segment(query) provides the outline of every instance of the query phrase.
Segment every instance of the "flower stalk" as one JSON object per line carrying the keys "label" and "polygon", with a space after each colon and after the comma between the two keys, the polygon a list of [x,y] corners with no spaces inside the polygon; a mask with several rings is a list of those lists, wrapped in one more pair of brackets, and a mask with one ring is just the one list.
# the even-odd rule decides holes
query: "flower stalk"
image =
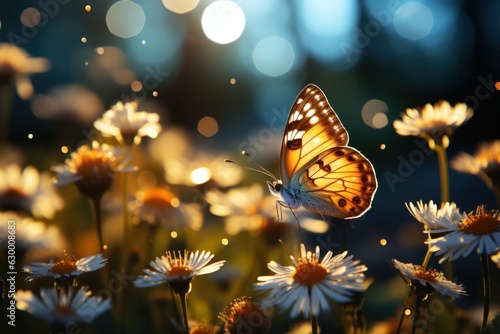
{"label": "flower stalk", "polygon": [[483,318],[480,333],[485,333],[486,331],[489,314],[490,302],[490,283],[489,266],[489,262],[488,255],[483,253],[481,256],[482,267],[483,277],[483,285],[484,299]]}

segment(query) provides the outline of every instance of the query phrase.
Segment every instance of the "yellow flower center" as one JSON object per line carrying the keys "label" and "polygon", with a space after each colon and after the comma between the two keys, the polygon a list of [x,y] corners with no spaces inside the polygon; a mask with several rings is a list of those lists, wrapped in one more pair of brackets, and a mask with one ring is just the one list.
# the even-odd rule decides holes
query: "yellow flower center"
{"label": "yellow flower center", "polygon": [[325,268],[318,263],[318,261],[314,255],[309,259],[299,259],[298,263],[292,276],[295,281],[300,284],[308,286],[312,286],[324,280],[328,273]]}
{"label": "yellow flower center", "polygon": [[164,208],[173,208],[179,206],[179,199],[172,194],[171,192],[164,188],[157,187],[155,188],[151,188],[144,192],[142,200],[145,206],[163,209]]}
{"label": "yellow flower center", "polygon": [[477,209],[475,214],[470,213],[462,222],[460,225],[460,230],[464,233],[468,234],[472,234],[478,236],[490,234],[500,230],[500,221],[497,219],[498,213],[497,211],[492,211],[491,213],[487,213],[484,206],[479,206]]}
{"label": "yellow flower center", "polygon": [[178,277],[188,276],[192,274],[193,272],[191,269],[182,265],[178,266],[174,266],[168,271],[167,276],[180,276]]}
{"label": "yellow flower center", "polygon": [[201,324],[197,324],[190,329],[189,334],[215,334],[215,330],[212,326]]}
{"label": "yellow flower center", "polygon": [[26,197],[26,195],[22,190],[15,188],[8,188],[8,189],[4,191],[3,196],[11,198],[21,199]]}
{"label": "yellow flower center", "polygon": [[437,280],[435,276],[436,275],[436,271],[432,269],[428,270],[426,270],[422,267],[417,267],[417,268],[414,273],[417,278],[430,282],[435,283],[437,282]]}
{"label": "yellow flower center", "polygon": [[75,314],[75,310],[70,307],[66,305],[60,305],[56,306],[53,312],[61,315],[68,316],[72,316]]}
{"label": "yellow flower center", "polygon": [[77,269],[77,267],[75,259],[66,255],[65,254],[64,259],[58,261],[53,264],[51,270],[55,273],[62,275],[68,275],[72,272]]}
{"label": "yellow flower center", "polygon": [[94,150],[89,150],[80,155],[80,158],[76,165],[76,172],[84,178],[92,178],[96,176],[102,176],[113,175],[113,170],[111,166],[112,161],[109,157],[101,152]]}

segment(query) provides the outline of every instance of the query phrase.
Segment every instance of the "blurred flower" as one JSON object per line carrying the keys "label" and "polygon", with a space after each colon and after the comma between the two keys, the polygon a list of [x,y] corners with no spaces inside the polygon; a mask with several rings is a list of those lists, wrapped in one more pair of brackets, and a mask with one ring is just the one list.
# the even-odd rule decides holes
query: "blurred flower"
{"label": "blurred flower", "polygon": [[50,64],[49,60],[45,58],[33,58],[22,49],[14,45],[7,43],[0,43],[0,82],[5,82],[9,83],[15,81],[16,89],[18,95],[21,99],[28,100],[33,94],[33,87],[29,77],[31,74],[40,73],[48,71]]}
{"label": "blurred flower", "polygon": [[55,279],[63,279],[63,280],[77,276],[83,273],[94,271],[104,267],[107,259],[103,258],[101,254],[89,256],[76,260],[74,256],[69,256],[65,253],[63,259],[58,259],[55,261],[51,259],[48,263],[35,262],[30,265],[26,265],[22,267],[23,271],[29,274],[25,281],[30,281],[44,277],[51,277]]}
{"label": "blurred flower", "polygon": [[268,268],[276,274],[275,276],[258,276],[259,283],[254,284],[254,290],[270,290],[270,300],[284,309],[291,308],[290,317],[294,318],[302,313],[305,317],[309,317],[311,313],[314,317],[329,311],[328,297],[340,303],[352,302],[353,293],[364,291],[364,283],[365,277],[363,273],[368,267],[359,264],[359,260],[352,261],[353,255],[346,256],[347,251],[334,256],[332,252],[328,251],[320,263],[320,249],[317,245],[315,253],[306,250],[305,246],[301,243],[301,258],[297,259],[290,255],[293,266],[283,266],[273,261],[268,264]]}
{"label": "blurred flower", "polygon": [[451,167],[459,172],[473,174],[471,175],[476,175],[482,178],[490,188],[495,187],[500,190],[500,140],[496,140],[488,143],[481,143],[473,156],[466,153],[461,153],[454,158],[451,162]]}
{"label": "blurred flower", "polygon": [[44,288],[40,288],[40,297],[36,296],[30,291],[19,290],[15,296],[17,309],[27,312],[45,321],[52,328],[62,330],[67,326],[84,323],[90,323],[97,317],[104,312],[111,308],[111,304],[109,299],[104,300],[99,297],[93,296],[86,286],[79,288],[60,289],[53,287],[48,289]]}
{"label": "blurred flower", "polygon": [[500,267],[500,250],[499,252],[491,256],[491,260],[496,264],[499,269]]}
{"label": "blurred flower", "polygon": [[[170,184],[177,185],[196,186],[208,184],[212,184],[221,187],[227,187],[236,185],[242,180],[242,173],[241,168],[224,162],[225,157],[212,154],[204,150],[195,150],[192,146],[185,130],[179,128],[171,127],[162,132],[155,141],[151,141],[149,147],[149,151],[152,157],[163,165],[165,172],[165,179]],[[170,148],[165,151],[165,147]]]}
{"label": "blurred flower", "polygon": [[458,103],[453,107],[446,101],[440,101],[433,105],[427,104],[420,110],[411,108],[407,108],[405,112],[401,114],[401,120],[394,121],[393,125],[397,133],[402,136],[417,136],[422,137],[427,140],[430,148],[434,149],[435,145],[441,145],[445,148],[449,146],[449,137],[453,131],[471,118],[473,114],[473,110],[469,108],[463,103]]}
{"label": "blurred flower", "polygon": [[115,137],[121,144],[130,145],[140,143],[142,137],[147,136],[151,138],[156,138],[162,129],[159,123],[159,115],[155,113],[150,113],[143,111],[137,111],[138,102],[126,102],[125,104],[121,102],[117,102],[111,109],[105,112],[102,117],[94,122],[94,127],[101,132],[104,136]]}
{"label": "blurred flower", "polygon": [[246,332],[263,334],[269,332],[271,325],[271,321],[268,315],[267,315],[260,302],[253,299],[252,297],[246,296],[234,299],[219,315],[219,318],[225,323],[224,330],[226,334],[237,334]]}
{"label": "blurred flower", "polygon": [[62,249],[66,248],[67,244],[65,239],[57,226],[51,225],[49,226],[42,222],[36,221],[30,217],[24,217],[12,212],[0,212],[0,240],[7,240],[8,226],[15,226],[16,246],[16,253],[19,254],[28,252],[28,251],[36,253],[38,256],[50,254],[59,253]]}
{"label": "blurred flower", "polygon": [[[290,330],[285,333],[288,334],[312,334],[311,322],[309,321],[305,321],[297,324],[294,324]],[[321,331],[319,327],[318,328],[318,333],[321,333]]]}
{"label": "blurred flower", "polygon": [[71,153],[70,158],[66,159],[65,164],[60,164],[52,168],[57,174],[57,184],[58,186],[74,182],[77,188],[82,195],[89,197],[101,197],[111,186],[115,173],[120,172],[128,172],[132,171],[136,168],[128,165],[127,157],[118,150],[105,144],[101,145],[97,142],[93,140],[92,147],[85,145],[80,146],[77,151]]}
{"label": "blurred flower", "polygon": [[[235,235],[239,233],[244,229],[252,233],[269,231],[270,233],[274,234],[281,229],[288,231],[291,226],[290,223],[296,224],[296,217],[288,210],[283,212],[283,222],[276,223],[276,197],[269,195],[265,197],[263,187],[259,184],[254,184],[248,187],[242,187],[234,188],[225,193],[217,189],[213,189],[207,192],[205,198],[210,205],[210,212],[215,215],[225,217],[225,226],[226,232],[230,235]],[[304,217],[300,222],[301,225],[305,230],[316,233],[323,233],[327,231],[329,227],[325,220],[312,219]]]}
{"label": "blurred flower", "polygon": [[225,260],[220,261],[207,265],[214,256],[209,252],[202,251],[190,252],[184,249],[184,253],[167,251],[165,256],[157,257],[155,261],[151,261],[150,265],[155,271],[147,269],[143,270],[146,275],[141,276],[134,281],[134,285],[140,288],[145,287],[149,287],[167,283],[174,289],[174,292],[181,293],[175,289],[179,288],[185,293],[189,292],[191,280],[196,276],[198,276],[212,273],[220,269],[224,265]]}
{"label": "blurred flower", "polygon": [[190,327],[189,334],[214,334],[219,331],[219,326],[203,323],[197,322],[192,325],[190,323]]}
{"label": "blurred flower", "polygon": [[435,223],[436,219],[459,220],[464,219],[467,215],[464,213],[460,213],[457,208],[455,203],[451,202],[442,203],[440,208],[438,211],[436,203],[435,205],[432,200],[425,204],[421,200],[417,202],[417,207],[414,206],[413,203],[404,203],[409,211],[414,217],[418,221],[428,228],[432,230],[438,229],[442,229],[442,225],[437,224]]}
{"label": "blurred flower", "polygon": [[35,216],[49,219],[53,218],[56,212],[64,207],[64,202],[56,191],[53,186],[52,177],[47,173],[40,173],[32,166],[26,166],[22,172],[20,166],[13,164],[3,168],[0,167],[0,210],[5,211],[11,210],[31,213]]}
{"label": "blurred flower", "polygon": [[34,114],[38,117],[44,119],[50,119],[69,120],[84,125],[88,125],[97,118],[104,108],[103,104],[99,96],[92,91],[79,84],[71,84],[54,88],[49,91],[48,95],[36,94],[32,100],[31,105]]}
{"label": "blurred flower", "polygon": [[147,222],[152,225],[159,223],[166,227],[179,226],[185,225],[195,231],[199,231],[203,224],[203,216],[198,206],[193,204],[184,204],[171,192],[166,187],[154,186],[143,190],[139,190],[136,194],[136,199],[130,206],[132,211],[139,219]]}
{"label": "blurred flower", "polygon": [[[441,237],[425,240],[430,247],[430,251],[434,252],[438,255],[443,255],[439,262],[440,264],[447,259],[454,260],[461,256],[466,257],[474,250],[479,254],[492,254],[500,249],[500,227],[499,212],[495,211],[487,212],[484,206],[480,205],[477,209],[475,213],[464,214],[463,219],[452,219],[448,216],[437,218],[434,222],[436,228],[425,232],[430,233],[447,233]],[[453,217],[460,217],[457,207],[455,214],[451,215]]]}
{"label": "blurred flower", "polygon": [[414,288],[417,290],[417,294],[425,298],[428,295],[436,291],[442,295],[455,299],[467,294],[466,293],[462,286],[446,279],[443,273],[439,272],[434,269],[426,269],[422,266],[409,263],[403,263],[395,259],[392,259],[393,264],[407,282],[409,286]]}

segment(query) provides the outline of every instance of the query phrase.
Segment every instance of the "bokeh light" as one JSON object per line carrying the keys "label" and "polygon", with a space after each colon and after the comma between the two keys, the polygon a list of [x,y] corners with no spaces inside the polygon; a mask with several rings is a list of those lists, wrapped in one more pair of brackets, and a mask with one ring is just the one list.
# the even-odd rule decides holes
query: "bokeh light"
{"label": "bokeh light", "polygon": [[92,9],[90,5],[86,5],[85,8],[85,9],[87,12],[91,12]]}
{"label": "bokeh light", "polygon": [[143,88],[143,86],[141,82],[137,80],[135,80],[129,85],[131,86],[131,90],[135,92],[140,92]]}
{"label": "bokeh light", "polygon": [[361,111],[363,120],[365,124],[373,128],[378,129],[385,127],[388,123],[388,119],[386,114],[388,110],[388,107],[386,103],[377,99],[373,99],[366,102],[363,106]]}
{"label": "bokeh light", "polygon": [[207,167],[200,167],[193,170],[190,175],[191,181],[195,184],[202,184],[210,180],[212,176],[212,174],[209,168]]}
{"label": "bokeh light", "polygon": [[286,40],[280,37],[272,36],[263,39],[256,45],[253,51],[253,61],[257,69],[262,73],[274,77],[282,75],[288,72],[293,67],[295,56],[294,51],[290,43]]}
{"label": "bokeh light", "polygon": [[218,131],[219,129],[217,121],[213,117],[207,116],[206,116],[199,120],[197,128],[199,133],[206,137],[211,137],[215,135]]}
{"label": "bokeh light", "polygon": [[417,2],[409,2],[400,6],[395,13],[393,20],[396,31],[401,36],[409,40],[419,40],[428,36],[433,28],[434,20],[431,10],[425,5]]}
{"label": "bokeh light", "polygon": [[169,10],[178,14],[183,14],[191,11],[197,7],[199,3],[199,0],[162,0],[163,5]]}
{"label": "bokeh light", "polygon": [[300,28],[298,30],[300,39],[303,45],[310,53],[315,58],[324,62],[332,62],[341,63],[347,67],[355,65],[356,61],[346,59],[345,50],[342,46],[346,44],[352,44],[356,36],[356,25],[359,15],[359,8],[355,1],[340,1],[319,0],[315,1],[304,1],[296,2],[297,7],[298,21]]}
{"label": "bokeh light", "polygon": [[21,13],[20,20],[23,25],[27,27],[34,27],[40,23],[41,19],[41,15],[38,9],[37,9],[33,7],[28,7]]}
{"label": "bokeh light", "polygon": [[226,0],[218,0],[207,6],[202,14],[201,21],[202,28],[207,38],[219,44],[227,44],[233,42],[239,38],[243,32],[245,27],[246,21],[245,15],[242,9],[234,2]]}
{"label": "bokeh light", "polygon": [[110,7],[106,15],[106,23],[110,32],[119,37],[128,38],[138,35],[142,30],[145,24],[146,20],[145,14],[141,6],[134,2],[130,1],[118,1]]}

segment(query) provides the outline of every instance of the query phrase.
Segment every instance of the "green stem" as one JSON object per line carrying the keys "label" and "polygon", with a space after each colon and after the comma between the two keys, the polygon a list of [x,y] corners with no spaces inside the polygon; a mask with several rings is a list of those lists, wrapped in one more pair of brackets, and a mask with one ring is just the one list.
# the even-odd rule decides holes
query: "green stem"
{"label": "green stem", "polygon": [[[128,206],[128,173],[124,171],[123,176],[123,184],[122,207],[122,214],[123,218],[122,235],[121,249],[119,257],[119,269],[123,267],[126,275],[128,271],[128,253],[129,229]],[[122,286],[117,295],[115,305],[116,310],[115,323],[115,328],[118,334],[121,330],[121,324],[123,317],[123,308],[125,296],[125,286]]]}
{"label": "green stem", "polygon": [[[435,149],[437,156],[440,175],[441,187],[441,203],[445,203],[450,201],[449,184],[449,170],[446,149],[443,145],[436,145]],[[445,264],[445,277],[450,280],[454,279],[453,278],[453,266],[451,261],[447,261]]]}
{"label": "green stem", "polygon": [[426,269],[427,266],[429,262],[432,255],[432,252],[431,252],[429,247],[428,247],[425,257],[423,261],[422,267],[424,268],[422,269]]}
{"label": "green stem", "polygon": [[92,213],[93,219],[97,230],[99,245],[99,253],[103,253],[105,249],[106,249],[103,241],[102,230],[102,226],[101,205],[101,200],[102,196],[98,196],[94,197],[89,197]]}
{"label": "green stem", "polygon": [[0,144],[4,144],[8,141],[8,137],[10,125],[10,116],[12,107],[13,93],[12,89],[14,82],[11,78],[0,78],[0,132]]}
{"label": "green stem", "polygon": [[122,207],[123,223],[122,246],[122,250],[125,252],[121,253],[126,257],[126,252],[127,246],[129,239],[129,226],[128,203],[128,173],[124,171],[123,176],[123,186]]}
{"label": "green stem", "polygon": [[401,328],[405,314],[406,309],[412,295],[412,291],[411,289],[406,300],[404,304],[404,306],[401,315],[398,325],[397,329],[396,334],[399,334],[401,330]]}
{"label": "green stem", "polygon": [[312,303],[312,299],[311,288],[309,288],[308,291],[309,301],[309,305],[310,317],[312,334],[318,334],[318,317],[313,315]]}
{"label": "green stem", "polygon": [[418,294],[417,293],[416,298],[415,314],[413,318],[412,330],[411,334],[415,334],[416,328],[416,321],[418,320],[420,313],[420,308],[422,300],[422,296]]}
{"label": "green stem", "polygon": [[484,300],[483,319],[482,323],[480,333],[485,333],[487,326],[488,319],[489,315],[490,299],[490,287],[489,264],[489,260],[487,254],[481,254],[481,258],[483,275],[483,280]]}
{"label": "green stem", "polygon": [[180,295],[179,293],[183,315],[183,320],[186,334],[189,334],[189,329],[187,313],[187,300],[186,302],[187,297],[187,293],[183,292]]}
{"label": "green stem", "polygon": [[437,155],[441,184],[441,203],[449,202],[450,198],[449,193],[449,180],[448,163],[446,151],[446,148],[441,145],[436,145],[435,150]]}

